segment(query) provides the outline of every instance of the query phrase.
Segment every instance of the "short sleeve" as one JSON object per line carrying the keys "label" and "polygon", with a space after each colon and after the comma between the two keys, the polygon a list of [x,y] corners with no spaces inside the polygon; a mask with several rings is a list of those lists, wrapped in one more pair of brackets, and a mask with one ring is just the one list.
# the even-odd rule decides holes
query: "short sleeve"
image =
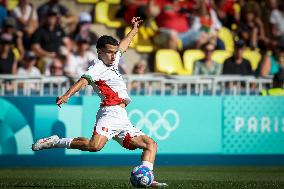
{"label": "short sleeve", "polygon": [[117,66],[121,57],[123,52],[121,51],[123,50],[119,49],[118,50],[115,57],[114,65],[116,65]]}
{"label": "short sleeve", "polygon": [[87,73],[85,73],[80,77],[85,79],[87,80],[89,85],[93,83],[94,82],[99,80],[99,69],[97,65],[98,64],[94,64],[90,66],[86,72]]}

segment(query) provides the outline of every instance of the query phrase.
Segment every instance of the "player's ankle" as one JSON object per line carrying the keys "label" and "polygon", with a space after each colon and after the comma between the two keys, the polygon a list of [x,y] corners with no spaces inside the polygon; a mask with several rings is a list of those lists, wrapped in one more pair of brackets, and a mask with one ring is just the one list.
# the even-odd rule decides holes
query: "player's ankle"
{"label": "player's ankle", "polygon": [[146,166],[151,170],[153,170],[153,163],[152,163],[148,161],[142,161],[142,165]]}
{"label": "player's ankle", "polygon": [[53,147],[58,148],[70,148],[71,143],[74,138],[62,138],[60,139],[59,139],[57,143],[55,143]]}

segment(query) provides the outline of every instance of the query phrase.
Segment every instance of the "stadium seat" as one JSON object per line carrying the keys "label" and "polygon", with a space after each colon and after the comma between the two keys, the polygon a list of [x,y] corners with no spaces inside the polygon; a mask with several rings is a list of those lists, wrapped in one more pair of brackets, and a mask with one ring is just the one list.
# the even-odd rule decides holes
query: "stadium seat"
{"label": "stadium seat", "polygon": [[124,25],[124,24],[123,20],[118,20],[114,18],[114,16],[117,11],[119,5],[114,4],[110,4],[106,2],[100,1],[102,2],[98,2],[95,6],[95,19],[97,23],[100,23],[106,25],[107,27],[114,28],[118,28]]}
{"label": "stadium seat", "polygon": [[253,70],[255,71],[257,68],[259,64],[261,59],[261,55],[258,51],[254,50],[254,51],[247,49],[245,50],[244,50],[243,54],[243,58],[247,59],[247,61],[248,59],[250,63]]}
{"label": "stadium seat", "polygon": [[151,40],[151,38],[148,33],[145,26],[143,25],[141,25],[139,29],[138,38],[138,43],[136,45],[136,49],[138,52],[145,53],[150,53],[154,51],[154,46]]}
{"label": "stadium seat", "polygon": [[[155,48],[151,41],[150,37],[147,32],[145,26],[141,25],[143,26],[140,26],[138,34],[134,37],[133,41],[130,43],[130,47],[133,48],[134,48],[138,51],[136,52],[145,53],[149,53],[153,52]],[[127,34],[131,29],[130,27],[126,27],[125,31],[125,35],[127,35]]]}
{"label": "stadium seat", "polygon": [[192,74],[194,66],[195,61],[199,60],[203,58],[204,58],[205,55],[204,54],[201,50],[197,49],[195,50],[186,50],[183,55],[183,60],[185,69],[189,72],[190,76]]}
{"label": "stadium seat", "polygon": [[[204,59],[205,55],[203,51],[198,49],[193,49],[195,50],[186,50],[183,55],[183,58],[185,69],[188,70],[189,73],[192,74],[194,67],[194,63],[198,60]],[[218,63],[223,64],[225,60],[231,56],[232,56],[232,52],[221,50],[215,50],[212,55],[213,62],[214,61]]]}
{"label": "stadium seat", "polygon": [[[129,46],[129,47],[134,48],[135,48],[137,43],[138,43],[138,35],[135,35]],[[131,28],[132,27],[126,27],[125,30],[125,35],[124,33],[125,36],[130,32]]]}
{"label": "stadium seat", "polygon": [[234,42],[233,37],[230,30],[228,28],[224,27],[223,27],[219,29],[218,32],[218,36],[220,39],[221,40],[224,42],[225,48],[226,51],[233,52],[234,48]]}
{"label": "stadium seat", "polygon": [[19,61],[20,61],[21,57],[21,56],[20,52],[18,48],[14,47],[12,50],[12,51],[14,55],[16,60]]}
{"label": "stadium seat", "polygon": [[94,4],[98,2],[100,0],[77,0],[77,3],[83,3],[90,4]]}
{"label": "stadium seat", "polygon": [[156,35],[156,31],[157,33],[159,29],[155,20],[153,19],[148,19],[144,22],[145,24],[145,29],[149,37],[153,37]]}
{"label": "stadium seat", "polygon": [[12,11],[18,4],[19,0],[8,0],[7,3],[7,5],[6,6],[8,11]]}
{"label": "stadium seat", "polygon": [[121,0],[104,0],[104,1],[109,3],[112,4],[120,4],[121,2]]}
{"label": "stadium seat", "polygon": [[182,60],[179,53],[177,51],[170,49],[160,49],[156,52],[155,59],[155,71],[158,72],[168,74],[188,75],[189,75],[189,73],[188,71],[184,69],[183,65]]}
{"label": "stadium seat", "polygon": [[226,59],[232,56],[232,52],[228,51],[220,50],[215,50],[213,53],[212,58],[214,61],[220,64],[223,64]]}

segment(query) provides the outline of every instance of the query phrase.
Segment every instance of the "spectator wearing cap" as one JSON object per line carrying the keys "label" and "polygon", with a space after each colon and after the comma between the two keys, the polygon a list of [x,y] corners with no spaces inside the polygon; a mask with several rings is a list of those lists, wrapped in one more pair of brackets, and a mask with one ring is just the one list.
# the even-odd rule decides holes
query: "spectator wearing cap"
{"label": "spectator wearing cap", "polygon": [[261,93],[262,96],[284,96],[284,70],[280,69],[282,70],[280,70],[274,75],[273,80],[273,84],[272,88],[268,89],[269,90],[262,90]]}
{"label": "spectator wearing cap", "polygon": [[[74,30],[72,29],[75,28],[77,22],[77,18],[68,10],[68,8],[61,4],[60,5],[60,0],[50,0],[48,1],[39,7],[38,6],[37,13],[39,17],[39,22],[41,23],[45,20],[43,20],[47,15],[50,9],[57,9],[58,14],[57,15],[60,21],[61,26],[65,29],[67,29],[64,31],[68,33]],[[70,27],[72,28],[69,28]]]}
{"label": "spectator wearing cap", "polygon": [[81,36],[89,39],[89,43],[91,47],[95,49],[95,46],[97,42],[98,37],[92,30],[91,32],[91,27],[92,19],[90,13],[86,12],[81,12],[79,18],[79,23],[77,25],[75,32],[71,35],[73,39],[75,39],[79,36]]}
{"label": "spectator wearing cap", "polygon": [[243,58],[243,53],[245,46],[245,42],[242,40],[238,40],[235,44],[235,46],[233,56],[225,60],[222,73],[224,74],[235,75],[254,75],[251,65],[248,60]]}
{"label": "spectator wearing cap", "polygon": [[2,31],[2,34],[8,34],[12,36],[12,40],[13,48],[16,48],[17,54],[18,54],[16,58],[17,58],[17,60],[21,59],[24,55],[25,49],[24,51],[23,38],[23,33],[20,31],[16,29],[16,22],[15,18],[11,17],[7,17],[7,18],[4,23],[4,27]]}
{"label": "spectator wearing cap", "polygon": [[18,63],[16,59],[12,49],[13,45],[13,39],[12,35],[7,33],[3,33],[0,37],[0,74],[16,74],[17,72],[17,67]]}
{"label": "spectator wearing cap", "polygon": [[26,76],[41,76],[40,70],[36,67],[35,66],[37,57],[36,57],[35,53],[31,51],[27,51],[24,56],[23,60],[22,61],[22,67],[19,68],[17,74],[17,75]]}
{"label": "spectator wearing cap", "polygon": [[32,49],[36,54],[38,56],[42,58],[43,65],[44,69],[44,73],[46,74],[49,72],[49,68],[51,64],[52,58],[54,58],[59,50],[60,47],[63,43],[66,38],[65,32],[63,31],[62,27],[58,24],[57,19],[58,11],[56,8],[52,8],[48,10],[46,20],[43,25],[38,28],[32,36]]}
{"label": "spectator wearing cap", "polygon": [[280,69],[284,69],[284,40],[279,40],[278,43],[271,53],[269,52],[266,54],[264,58],[259,67],[259,74],[264,77],[271,76],[277,73]]}
{"label": "spectator wearing cap", "polygon": [[18,27],[23,33],[23,39],[24,45],[26,49],[30,49],[30,43],[31,43],[30,39],[34,31],[37,29],[38,25],[38,18],[37,13],[33,4],[28,0],[19,0],[18,4],[13,10],[13,14],[16,19]]}
{"label": "spectator wearing cap", "polygon": [[214,44],[210,43],[206,43],[206,44],[202,46],[203,51],[205,55],[205,58],[201,60],[196,61],[194,64],[194,69],[193,74],[196,75],[220,75],[222,71],[222,65],[217,63],[214,60],[213,62],[212,56],[215,49],[215,48]]}

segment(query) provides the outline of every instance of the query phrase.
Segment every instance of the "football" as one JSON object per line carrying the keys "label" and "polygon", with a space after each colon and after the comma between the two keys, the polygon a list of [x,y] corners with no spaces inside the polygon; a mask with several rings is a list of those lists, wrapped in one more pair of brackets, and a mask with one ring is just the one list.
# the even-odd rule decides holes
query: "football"
{"label": "football", "polygon": [[139,166],[134,167],[132,171],[131,172],[130,180],[131,184],[135,187],[147,187],[151,185],[154,179],[154,176],[153,171],[151,171],[148,167],[143,165],[139,165]]}

